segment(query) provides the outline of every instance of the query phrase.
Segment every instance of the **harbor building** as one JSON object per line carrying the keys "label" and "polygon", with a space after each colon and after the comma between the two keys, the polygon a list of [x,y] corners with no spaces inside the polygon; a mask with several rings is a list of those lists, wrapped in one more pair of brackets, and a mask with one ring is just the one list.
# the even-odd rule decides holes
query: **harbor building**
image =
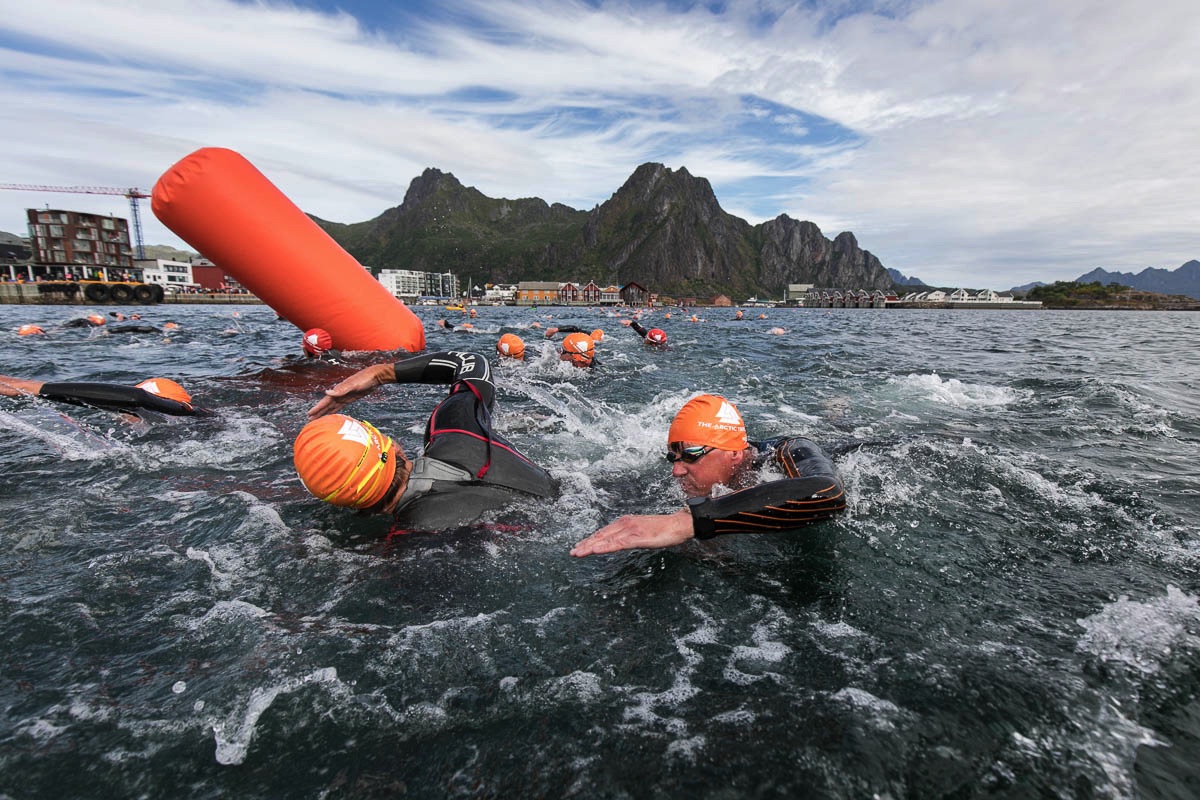
{"label": "harbor building", "polygon": [[7,265],[10,280],[41,281],[75,281],[84,280],[107,281],[141,281],[141,271],[134,263],[127,220],[111,216],[55,209],[27,209],[31,262],[23,265]]}

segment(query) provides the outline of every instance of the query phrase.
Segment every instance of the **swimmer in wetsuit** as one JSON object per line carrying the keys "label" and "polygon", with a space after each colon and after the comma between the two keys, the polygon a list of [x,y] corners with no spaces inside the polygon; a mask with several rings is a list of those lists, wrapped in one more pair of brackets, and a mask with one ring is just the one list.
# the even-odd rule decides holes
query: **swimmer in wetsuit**
{"label": "swimmer in wetsuit", "polygon": [[566,333],[561,346],[560,361],[566,361],[579,368],[589,368],[594,366],[598,363],[595,359],[595,343],[603,338],[603,331],[597,329],[589,333],[576,326],[549,327],[545,333],[545,338],[551,338],[557,333]]}
{"label": "swimmer in wetsuit", "polygon": [[[841,480],[829,457],[814,443],[801,437],[784,437],[757,442],[746,439],[744,422],[734,405],[717,395],[700,395],[685,404],[673,421],[669,431],[667,460],[672,463],[672,473],[688,498],[686,508],[672,514],[623,516],[575,545],[570,555],[587,556],[629,549],[670,547],[694,538],[705,539],[721,534],[762,533],[794,529],[838,514],[847,507]],[[786,478],[758,483],[758,471],[769,463],[781,470]],[[712,490],[719,484],[735,490],[713,498]]]}
{"label": "swimmer in wetsuit", "polygon": [[175,381],[162,378],[153,378],[133,386],[91,382],[63,382],[51,383],[0,375],[0,395],[12,397],[30,395],[68,404],[94,407],[112,411],[136,414],[140,411],[151,411],[174,416],[208,416],[211,412],[193,406],[190,395]]}
{"label": "swimmer in wetsuit", "polygon": [[[295,462],[298,474],[310,492],[326,502],[372,513],[392,513],[403,528],[434,530],[465,524],[520,497],[552,497],[558,492],[551,477],[490,428],[495,389],[488,360],[479,353],[450,351],[429,354],[364,368],[332,388],[308,413],[310,420],[295,441]],[[410,461],[398,445],[369,424],[335,412],[386,383],[448,384],[450,394],[435,407],[427,423],[422,454]]]}
{"label": "swimmer in wetsuit", "polygon": [[646,329],[636,320],[629,320],[629,327],[641,336],[645,344],[660,347],[665,347],[667,343],[667,335],[663,330],[656,328]]}

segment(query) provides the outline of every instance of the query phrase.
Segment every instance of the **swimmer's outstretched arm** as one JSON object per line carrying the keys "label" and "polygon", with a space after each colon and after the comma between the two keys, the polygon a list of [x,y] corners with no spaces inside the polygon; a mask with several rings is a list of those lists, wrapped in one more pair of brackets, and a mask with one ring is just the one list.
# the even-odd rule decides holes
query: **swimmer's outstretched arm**
{"label": "swimmer's outstretched arm", "polygon": [[26,395],[37,395],[44,384],[44,382],[32,380],[0,375],[0,396],[5,396],[16,397]]}
{"label": "swimmer's outstretched arm", "polygon": [[394,363],[384,363],[366,367],[325,392],[325,396],[307,412],[310,420],[337,411],[374,391],[379,386],[389,383],[418,383],[454,385],[461,381],[472,384],[481,399],[490,409],[494,395],[494,389],[488,359],[477,353],[458,351],[445,351],[425,354]]}
{"label": "swimmer's outstretched arm", "polygon": [[308,411],[308,418],[312,420],[330,413],[335,413],[352,402],[366,396],[382,385],[396,382],[394,367],[392,363],[383,363],[364,368],[325,392],[324,396]]}
{"label": "swimmer's outstretched arm", "polygon": [[569,553],[576,557],[610,553],[630,549],[648,549],[668,547],[682,543],[694,537],[693,520],[687,508],[671,514],[657,515],[629,515],[621,517],[576,544]]}

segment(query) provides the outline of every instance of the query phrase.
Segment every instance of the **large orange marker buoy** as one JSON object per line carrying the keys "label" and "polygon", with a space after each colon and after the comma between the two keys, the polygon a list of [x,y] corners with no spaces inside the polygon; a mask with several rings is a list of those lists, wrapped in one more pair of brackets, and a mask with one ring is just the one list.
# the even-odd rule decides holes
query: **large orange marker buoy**
{"label": "large orange marker buoy", "polygon": [[340,350],[406,350],[417,353],[426,347],[421,321],[240,154],[224,148],[202,148],[178,161],[159,178],[152,192],[152,211],[159,220],[299,329],[323,328],[331,334],[333,346]]}

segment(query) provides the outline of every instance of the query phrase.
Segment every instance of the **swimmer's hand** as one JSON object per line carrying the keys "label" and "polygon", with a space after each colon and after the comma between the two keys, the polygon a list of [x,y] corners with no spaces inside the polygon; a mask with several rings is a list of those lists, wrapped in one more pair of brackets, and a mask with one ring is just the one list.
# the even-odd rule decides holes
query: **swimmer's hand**
{"label": "swimmer's hand", "polygon": [[308,410],[308,418],[312,420],[330,413],[336,412],[352,402],[370,394],[376,388],[386,383],[395,383],[395,372],[392,363],[383,363],[364,368],[325,392],[325,396]]}
{"label": "swimmer's hand", "polygon": [[572,556],[581,557],[633,549],[648,549],[674,546],[693,538],[694,533],[691,515],[686,508],[672,514],[660,515],[630,515],[621,517],[575,545],[570,552]]}

